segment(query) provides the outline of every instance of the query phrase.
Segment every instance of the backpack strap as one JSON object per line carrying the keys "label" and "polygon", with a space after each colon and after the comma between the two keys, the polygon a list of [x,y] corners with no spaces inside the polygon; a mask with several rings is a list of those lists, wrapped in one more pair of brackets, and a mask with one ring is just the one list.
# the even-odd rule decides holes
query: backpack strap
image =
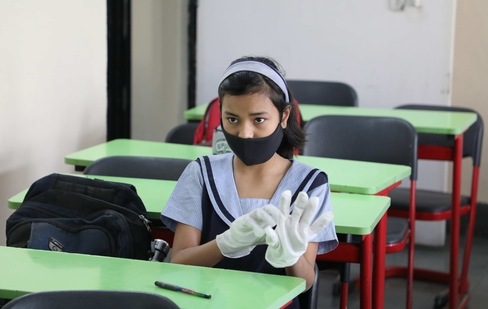
{"label": "backpack strap", "polygon": [[300,127],[303,127],[304,123],[302,115],[299,107],[299,103],[297,99],[293,98],[292,102],[294,106],[296,111],[296,115],[297,121]]}
{"label": "backpack strap", "polygon": [[200,122],[195,131],[193,144],[210,144],[212,141],[213,132],[216,127],[220,124],[220,102],[219,98],[214,98],[208,105],[206,109],[203,117]]}

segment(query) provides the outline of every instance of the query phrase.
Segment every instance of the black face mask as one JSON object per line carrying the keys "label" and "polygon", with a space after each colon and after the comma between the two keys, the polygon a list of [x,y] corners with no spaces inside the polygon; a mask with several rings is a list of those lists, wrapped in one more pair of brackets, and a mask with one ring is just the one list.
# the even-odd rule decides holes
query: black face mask
{"label": "black face mask", "polygon": [[241,138],[237,136],[229,134],[222,126],[222,130],[229,146],[234,153],[245,165],[249,166],[263,163],[269,160],[277,151],[283,139],[283,129],[279,123],[278,126],[274,132],[270,135],[262,138]]}

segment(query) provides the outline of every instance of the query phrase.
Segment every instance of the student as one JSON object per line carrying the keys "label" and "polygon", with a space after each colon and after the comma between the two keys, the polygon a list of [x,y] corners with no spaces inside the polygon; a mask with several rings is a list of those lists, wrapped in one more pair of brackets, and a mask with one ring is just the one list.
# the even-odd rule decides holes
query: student
{"label": "student", "polygon": [[303,146],[305,136],[298,123],[291,95],[279,66],[274,60],[262,57],[243,57],[232,62],[224,74],[218,89],[221,106],[221,116],[222,130],[233,153],[201,157],[190,163],[181,176],[162,214],[162,222],[175,232],[170,262],[295,276],[305,278],[307,290],[314,282],[314,266],[317,253],[325,253],[334,249],[338,243],[331,214],[330,189],[326,173],[293,159],[295,151]]}

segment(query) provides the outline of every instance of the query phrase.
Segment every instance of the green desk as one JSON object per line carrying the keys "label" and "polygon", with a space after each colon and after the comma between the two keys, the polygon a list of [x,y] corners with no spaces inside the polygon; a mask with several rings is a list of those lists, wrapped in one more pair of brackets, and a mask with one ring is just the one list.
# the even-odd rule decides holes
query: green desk
{"label": "green desk", "polygon": [[[351,194],[332,192],[332,202],[335,216],[336,232],[343,234],[366,235],[372,233],[382,216],[388,210],[390,198],[382,196]],[[176,181],[131,178],[104,176],[98,176],[76,175],[82,177],[95,178],[110,181],[129,183],[135,186],[139,195],[146,206],[147,212],[148,219],[159,219],[161,212],[165,206],[176,184]],[[28,189],[26,189],[8,199],[8,206],[11,210],[19,208]]]}
{"label": "green desk", "polygon": [[[182,308],[258,308],[279,308],[305,290],[305,281],[300,278],[221,269],[206,267],[202,267],[117,258],[7,247],[0,246],[0,254],[4,265],[0,282],[0,298],[12,299],[25,294],[33,292],[56,290],[119,290],[140,291],[154,293],[168,297]],[[205,299],[182,293],[160,289],[153,284],[157,280],[163,281],[211,294],[211,299]]]}
{"label": "green desk", "polygon": [[[360,245],[348,246],[352,251],[353,255],[349,257],[349,262],[360,263],[361,281],[361,308],[371,308],[371,290],[373,289],[372,256],[373,249],[372,240],[372,233],[384,235],[386,226],[379,223],[384,221],[384,216],[390,204],[390,199],[384,196],[366,195],[332,192],[332,200],[336,232],[342,234],[350,234],[363,236],[363,240]],[[90,176],[78,175],[81,177],[91,177],[111,181],[131,183],[135,186],[148,211],[148,218],[153,219],[159,219],[161,211],[164,207],[176,183],[175,181],[154,180],[103,176]],[[8,200],[8,208],[15,209],[19,207],[28,189],[25,190],[15,195]],[[332,251],[331,260],[341,260],[336,251]],[[384,247],[384,243],[375,242],[375,250],[380,249],[377,247]],[[384,250],[379,253],[384,254]],[[374,284],[378,283],[377,279]]]}
{"label": "green desk", "polygon": [[[208,102],[207,104],[203,104],[184,111],[184,118],[189,121],[199,121],[202,119],[208,105]],[[303,105],[300,105],[300,109],[301,107]]]}
{"label": "green desk", "polygon": [[[353,107],[328,106],[308,104],[302,104],[299,108],[305,122],[315,117],[323,115],[345,115],[368,116],[380,116],[401,118],[410,122],[415,128],[418,133],[446,134],[453,135],[461,134],[472,124],[476,121],[476,115],[472,113],[460,112],[435,111],[375,108]],[[200,120],[203,116],[207,105],[200,105],[196,107],[185,111],[183,116],[188,120]]]}
{"label": "green desk", "polygon": [[97,159],[110,156],[124,155],[125,156],[147,156],[175,158],[194,159],[200,156],[213,154],[211,147],[158,142],[128,139],[117,139],[111,141],[87,148],[65,156],[65,163],[79,167],[85,167]]}
{"label": "green desk", "polygon": [[[176,184],[176,181],[132,178],[115,177],[107,176],[96,176],[90,175],[72,174],[81,177],[93,178],[116,182],[129,183],[135,186],[138,194],[146,206],[148,219],[158,220],[160,218],[160,214],[171,194]],[[19,208],[28,189],[25,189],[8,199],[8,207],[11,209],[15,209]]]}
{"label": "green desk", "polygon": [[[298,160],[325,171],[328,175],[332,191],[366,194],[377,194],[392,185],[399,183],[410,175],[410,167],[395,165],[326,158],[303,156],[298,156]],[[199,156],[212,154],[211,147],[177,144],[137,140],[131,139],[117,139],[104,143],[70,154],[65,157],[65,163],[76,166],[83,167],[100,158],[108,156],[123,155],[129,155],[182,158],[194,160]]]}
{"label": "green desk", "polygon": [[380,116],[401,118],[411,123],[415,128],[418,133],[447,134],[452,135],[461,134],[472,124],[476,121],[476,115],[472,113],[460,112],[437,111],[415,110],[397,109],[375,108],[343,107],[331,106],[305,105],[300,105],[300,110],[305,121],[321,115],[334,115],[332,114],[343,115],[370,116]]}

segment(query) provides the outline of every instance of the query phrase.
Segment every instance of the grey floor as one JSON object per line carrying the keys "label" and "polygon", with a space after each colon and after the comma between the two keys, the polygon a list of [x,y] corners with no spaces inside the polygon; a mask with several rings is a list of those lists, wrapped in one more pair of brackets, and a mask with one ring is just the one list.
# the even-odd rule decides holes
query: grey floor
{"label": "grey floor", "polygon": [[[468,308],[472,309],[483,308],[488,308],[488,238],[482,237],[474,238],[469,275],[470,285],[470,295],[471,299]],[[449,267],[449,248],[447,244],[442,247],[415,246],[415,265],[419,267],[428,268],[439,270],[447,270]],[[434,300],[437,294],[447,288],[447,285],[426,282],[424,281],[415,281],[413,295],[413,309],[429,309],[434,308]],[[333,285],[338,279],[338,274],[334,271],[325,270],[320,272],[320,279],[318,308],[339,308],[339,297],[332,295]],[[406,280],[399,278],[391,278],[386,280],[385,297],[385,308],[404,308],[405,298]],[[402,253],[390,254],[387,255],[387,264],[397,264],[406,261],[406,254]],[[349,304],[348,309],[359,308],[359,290],[355,289],[349,293]],[[353,265],[352,272],[354,278],[358,273],[358,269],[357,265]]]}

